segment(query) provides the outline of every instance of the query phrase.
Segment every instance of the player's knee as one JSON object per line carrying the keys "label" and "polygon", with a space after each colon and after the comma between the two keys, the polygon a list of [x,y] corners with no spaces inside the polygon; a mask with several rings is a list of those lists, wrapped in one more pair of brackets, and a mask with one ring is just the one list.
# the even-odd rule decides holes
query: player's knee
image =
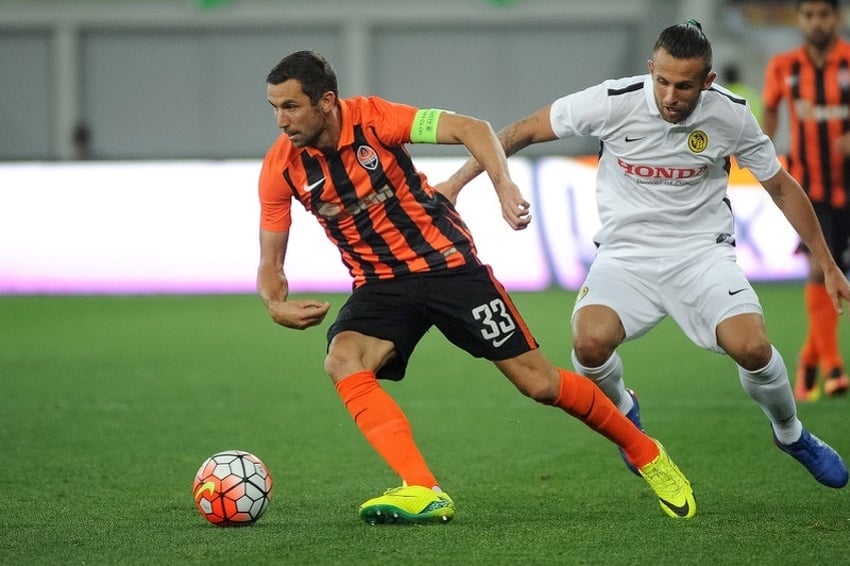
{"label": "player's knee", "polygon": [[324,363],[324,369],[335,383],[356,372],[367,370],[376,372],[396,355],[393,343],[387,340],[379,339],[354,332],[341,332],[332,338]]}
{"label": "player's knee", "polygon": [[332,346],[328,351],[324,361],[324,368],[335,384],[336,383],[355,372],[363,369],[363,364],[361,358],[350,349]]}
{"label": "player's knee", "polygon": [[754,340],[741,343],[732,356],[738,365],[750,371],[755,371],[768,365],[772,355],[772,349],[769,342],[758,340]]}
{"label": "player's knee", "polygon": [[329,351],[324,360],[324,370],[331,378],[335,383],[337,382],[346,376],[345,369],[348,365],[346,362],[346,358],[333,351]]}
{"label": "player's knee", "polygon": [[573,345],[576,357],[581,365],[588,368],[595,368],[604,364],[612,354],[614,350],[614,346],[607,341],[593,336],[576,336]]}

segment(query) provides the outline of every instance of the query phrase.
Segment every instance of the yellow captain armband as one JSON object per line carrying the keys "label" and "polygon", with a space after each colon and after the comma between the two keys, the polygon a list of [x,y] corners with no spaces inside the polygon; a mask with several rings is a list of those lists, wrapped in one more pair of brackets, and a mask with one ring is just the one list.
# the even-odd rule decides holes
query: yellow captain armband
{"label": "yellow captain armband", "polygon": [[440,115],[447,111],[440,109],[419,109],[416,113],[411,129],[410,138],[412,143],[424,143],[437,144],[437,126]]}

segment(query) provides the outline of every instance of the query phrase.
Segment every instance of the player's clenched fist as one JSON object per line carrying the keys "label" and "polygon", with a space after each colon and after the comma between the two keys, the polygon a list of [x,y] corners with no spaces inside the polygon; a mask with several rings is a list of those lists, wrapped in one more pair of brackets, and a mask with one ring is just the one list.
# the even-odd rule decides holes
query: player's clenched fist
{"label": "player's clenched fist", "polygon": [[295,329],[305,329],[320,324],[328,313],[330,306],[330,302],[321,302],[309,299],[302,300],[282,301],[273,301],[268,304],[268,309],[271,317],[274,322],[282,326]]}

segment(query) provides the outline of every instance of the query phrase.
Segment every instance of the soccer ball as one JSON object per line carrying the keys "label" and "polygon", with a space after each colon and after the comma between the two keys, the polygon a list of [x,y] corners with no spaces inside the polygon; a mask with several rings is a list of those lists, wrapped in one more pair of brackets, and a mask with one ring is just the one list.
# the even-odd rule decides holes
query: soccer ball
{"label": "soccer ball", "polygon": [[252,525],[263,515],[268,506],[272,490],[272,477],[265,465],[258,457],[248,452],[237,450],[230,450],[214,454],[201,465],[194,479],[193,493],[196,506],[201,515],[211,523],[218,526],[241,526]]}

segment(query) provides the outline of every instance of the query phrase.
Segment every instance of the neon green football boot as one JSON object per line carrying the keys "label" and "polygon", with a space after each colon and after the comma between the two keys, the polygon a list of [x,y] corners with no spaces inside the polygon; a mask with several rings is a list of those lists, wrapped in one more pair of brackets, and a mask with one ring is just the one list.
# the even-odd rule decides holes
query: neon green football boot
{"label": "neon green football boot", "polygon": [[653,490],[658,498],[660,506],[664,513],[673,518],[692,518],[696,513],[696,503],[690,483],[684,475],[668,456],[663,446],[656,440],[660,453],[653,461],[639,469],[640,474],[647,482]]}
{"label": "neon green football boot", "polygon": [[382,495],[364,502],[359,508],[359,516],[366,522],[373,525],[382,524],[445,524],[452,520],[455,512],[455,505],[449,495],[443,492],[438,492],[423,486],[404,486],[389,489]]}

